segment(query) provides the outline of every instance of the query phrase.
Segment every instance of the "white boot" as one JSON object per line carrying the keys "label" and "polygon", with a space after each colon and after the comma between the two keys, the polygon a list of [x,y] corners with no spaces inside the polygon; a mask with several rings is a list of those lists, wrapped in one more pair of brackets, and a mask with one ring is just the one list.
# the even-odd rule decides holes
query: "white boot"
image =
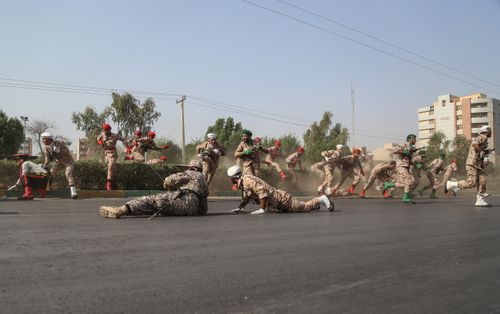
{"label": "white boot", "polygon": [[263,214],[265,213],[265,209],[259,208],[260,209],[251,212],[250,214],[256,215]]}
{"label": "white boot", "polygon": [[334,205],[332,201],[325,195],[323,195],[319,197],[320,204],[326,207],[329,211],[333,211],[334,207]]}
{"label": "white boot", "polygon": [[487,207],[491,205],[489,204],[488,203],[484,201],[484,196],[480,194],[477,194],[477,199],[475,205],[477,207]]}
{"label": "white boot", "polygon": [[489,193],[479,193],[479,195],[480,195],[484,198],[486,198],[492,195]]}
{"label": "white boot", "polygon": [[445,193],[448,193],[448,191],[453,190],[453,191],[455,194],[461,189],[458,186],[458,182],[454,181],[447,181],[445,188]]}
{"label": "white boot", "polygon": [[70,186],[71,197],[72,199],[76,199],[78,198],[77,191],[75,186]]}

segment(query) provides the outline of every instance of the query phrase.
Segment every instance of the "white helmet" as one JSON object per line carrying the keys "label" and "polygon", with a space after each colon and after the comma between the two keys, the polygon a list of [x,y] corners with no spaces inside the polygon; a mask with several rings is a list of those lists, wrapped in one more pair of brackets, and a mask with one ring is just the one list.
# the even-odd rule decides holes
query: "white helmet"
{"label": "white helmet", "polygon": [[207,139],[216,139],[217,137],[215,133],[208,133],[206,136]]}
{"label": "white helmet", "polygon": [[479,133],[484,133],[488,131],[489,129],[490,131],[490,127],[488,125],[484,125],[479,129]]}
{"label": "white helmet", "polygon": [[336,147],[337,150],[340,150],[344,148],[344,145],[342,144],[337,144]]}
{"label": "white helmet", "polygon": [[51,138],[52,140],[53,136],[50,132],[45,132],[41,134],[41,138],[43,139],[44,138]]}
{"label": "white helmet", "polygon": [[227,175],[230,177],[237,177],[241,176],[241,168],[237,165],[233,165],[227,169]]}

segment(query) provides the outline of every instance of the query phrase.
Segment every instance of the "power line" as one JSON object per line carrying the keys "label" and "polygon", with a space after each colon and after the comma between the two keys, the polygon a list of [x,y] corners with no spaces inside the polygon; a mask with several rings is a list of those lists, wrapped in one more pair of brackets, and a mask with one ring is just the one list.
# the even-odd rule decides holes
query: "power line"
{"label": "power line", "polygon": [[272,13],[303,24],[327,33],[334,35],[343,39],[349,41],[392,57],[399,60],[416,66],[441,75],[452,79],[496,94],[500,94],[500,91],[493,90],[469,81],[454,76],[439,70],[437,70],[428,66],[406,58],[399,56],[395,54],[374,46],[335,32],[331,30],[314,24],[295,17],[281,12],[258,4],[248,0],[241,0],[241,1],[257,7]]}
{"label": "power line", "polygon": [[334,24],[343,28],[357,33],[386,45],[404,52],[422,59],[429,62],[440,66],[447,69],[455,72],[475,79],[484,83],[489,84],[493,86],[500,87],[500,84],[495,83],[481,78],[460,70],[448,65],[417,53],[402,47],[394,44],[382,39],[369,34],[332,19],[311,11],[291,3],[284,0],[275,0],[277,1],[291,7]]}

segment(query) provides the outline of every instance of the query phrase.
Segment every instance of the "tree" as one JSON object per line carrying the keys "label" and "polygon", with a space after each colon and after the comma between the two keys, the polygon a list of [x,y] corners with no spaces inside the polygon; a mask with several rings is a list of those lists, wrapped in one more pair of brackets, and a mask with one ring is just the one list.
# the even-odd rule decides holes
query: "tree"
{"label": "tree", "polygon": [[306,132],[303,137],[306,150],[305,151],[305,159],[310,162],[315,162],[321,159],[320,153],[325,150],[335,149],[336,144],[344,144],[344,146],[349,138],[348,128],[342,127],[342,124],[338,123],[332,128],[332,113],[328,111],[324,113],[320,122],[314,122]]}
{"label": "tree", "polygon": [[73,112],[71,117],[72,121],[76,126],[77,130],[82,130],[87,138],[92,138],[97,136],[101,132],[102,124],[105,123],[107,117],[109,113],[105,111],[105,112],[98,114],[93,107],[87,106],[82,113],[78,112]]}
{"label": "tree", "polygon": [[466,161],[469,151],[471,143],[471,140],[467,139],[464,135],[458,135],[451,141],[451,147],[452,149],[448,157],[449,160],[457,159],[458,174],[465,174],[465,165]]}
{"label": "tree", "polygon": [[39,120],[35,120],[27,125],[27,132],[33,136],[40,150],[42,157],[44,157],[44,150],[42,147],[41,134],[53,128],[53,125],[45,121]]}
{"label": "tree", "polygon": [[117,125],[117,133],[119,133],[125,137],[132,135],[134,131],[138,128],[144,131],[149,131],[154,123],[158,120],[161,114],[155,110],[156,106],[152,98],[147,98],[141,106],[140,102],[132,94],[128,93],[120,94],[116,93],[112,93],[113,103],[105,109],[104,113],[109,115],[114,123]]}
{"label": "tree", "polygon": [[23,126],[21,122],[16,118],[10,118],[0,109],[0,155],[6,155],[13,154],[17,153],[20,147],[24,140],[24,135]]}
{"label": "tree", "polygon": [[450,144],[450,140],[447,140],[445,134],[441,132],[437,132],[433,134],[430,136],[426,150],[427,160],[431,161],[439,157],[439,151],[443,151],[447,152]]}
{"label": "tree", "polygon": [[218,142],[224,146],[228,150],[235,150],[241,140],[243,127],[240,122],[234,124],[234,119],[231,117],[225,118],[227,119],[220,118],[216,120],[214,125],[207,127],[207,133],[215,133],[217,136]]}
{"label": "tree", "polygon": [[278,139],[280,140],[282,145],[281,148],[282,154],[286,156],[294,152],[295,152],[297,147],[301,146],[301,144],[300,140],[296,138],[293,134],[286,134],[288,135],[283,135],[278,138],[270,137],[264,137],[263,141],[262,142],[265,147],[269,147],[274,146],[274,142]]}

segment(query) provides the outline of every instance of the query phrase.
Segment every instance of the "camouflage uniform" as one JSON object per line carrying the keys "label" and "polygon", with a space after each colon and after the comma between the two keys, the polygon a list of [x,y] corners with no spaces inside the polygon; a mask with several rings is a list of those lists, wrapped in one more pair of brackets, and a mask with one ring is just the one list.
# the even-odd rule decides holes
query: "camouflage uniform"
{"label": "camouflage uniform", "polygon": [[339,165],[340,160],[341,152],[337,150],[330,150],[321,152],[321,156],[325,159],[324,160],[316,163],[311,166],[311,171],[320,177],[324,178],[323,182],[318,186],[318,191],[320,193],[333,186],[335,168],[338,166],[340,169],[340,163]]}
{"label": "camouflage uniform", "polygon": [[299,152],[295,152],[293,153],[287,157],[285,161],[287,165],[287,169],[292,171],[296,169],[294,168],[298,165],[300,170],[302,170],[301,158],[301,154],[297,153]]}
{"label": "camouflage uniform", "polygon": [[186,171],[170,175],[164,180],[164,186],[168,191],[154,195],[146,196],[127,202],[126,204],[129,210],[132,215],[152,214],[163,208],[162,215],[177,216],[186,216],[205,215],[208,209],[207,205],[208,187],[205,179],[202,173],[194,170],[186,170]]}
{"label": "camouflage uniform", "polygon": [[[253,142],[244,142],[242,141],[237,148],[235,152],[235,156],[237,159],[237,164],[242,168],[243,174],[249,174],[254,175],[256,174],[255,167],[255,161],[256,155],[254,151],[255,146],[254,146]],[[244,152],[249,150],[253,150],[251,154],[245,154]]]}
{"label": "camouflage uniform", "polygon": [[[465,189],[475,187],[477,186],[478,193],[485,193],[486,189],[487,177],[484,171],[483,161],[481,157],[482,152],[488,147],[488,137],[484,134],[481,133],[472,141],[467,160],[466,161],[466,166],[467,180],[463,180],[458,182],[458,187],[461,189]],[[475,144],[479,145],[480,152],[476,152],[474,146]]]}
{"label": "camouflage uniform", "polygon": [[340,157],[341,177],[339,181],[333,188],[334,191],[337,191],[342,185],[348,177],[352,178],[351,187],[355,187],[359,182],[364,173],[363,174],[362,166],[358,158],[352,155]]}
{"label": "camouflage uniform", "polygon": [[111,132],[108,134],[103,132],[97,137],[97,141],[104,147],[105,158],[105,162],[107,166],[107,180],[112,182],[114,173],[114,167],[116,163],[117,156],[116,147],[116,142],[119,140],[123,142],[125,140],[120,136]]}
{"label": "camouflage uniform", "polygon": [[435,190],[440,186],[440,182],[438,178],[439,173],[444,170],[443,168],[444,164],[444,160],[441,158],[435,158],[427,167],[426,174],[429,181],[429,184],[423,189],[433,188],[431,189]]}
{"label": "camouflage uniform", "polygon": [[[396,165],[395,172],[394,176],[396,180],[395,185],[396,188],[402,188],[404,191],[404,193],[408,193],[412,190],[415,183],[415,179],[409,171],[411,164],[411,157],[416,150],[415,146],[408,143],[404,143],[394,150],[394,155],[399,156]],[[402,152],[407,149],[410,155],[411,156],[405,156]]]}
{"label": "camouflage uniform", "polygon": [[213,144],[208,140],[196,146],[196,151],[202,161],[203,169],[203,174],[207,182],[207,185],[209,185],[214,177],[219,164],[219,157],[225,155],[225,148],[221,146],[218,142],[214,142]]}
{"label": "camouflage uniform", "polygon": [[143,137],[136,140],[134,140],[134,144],[131,151],[130,159],[136,161],[140,162],[144,162],[145,160],[145,153],[150,149],[157,149],[157,146],[153,139],[152,139],[148,137]]}
{"label": "camouflage uniform", "polygon": [[240,187],[243,191],[243,198],[240,204],[239,208],[243,208],[248,204],[250,200],[255,200],[257,201],[264,198],[267,198],[267,207],[271,210],[285,212],[308,212],[319,207],[320,203],[319,198],[315,198],[305,202],[300,201],[293,197],[289,192],[275,188],[256,176],[248,175],[243,175],[240,180]]}
{"label": "camouflage uniform", "polygon": [[62,141],[57,140],[53,140],[49,145],[45,145],[45,159],[44,166],[49,164],[51,161],[55,161],[57,164],[51,168],[50,173],[54,175],[65,167],[65,174],[68,181],[68,186],[74,186],[75,184],[74,178],[73,176],[74,160],[66,144]]}
{"label": "camouflage uniform", "polygon": [[267,155],[264,162],[265,164],[275,168],[278,173],[280,173],[283,171],[279,164],[276,161],[277,157],[281,156],[281,151],[280,147],[272,146],[273,147],[266,148],[267,152]]}
{"label": "camouflage uniform", "polygon": [[[426,173],[429,180],[431,180],[431,179],[427,173],[427,169],[425,165],[424,166],[425,159],[423,156],[419,155],[411,159],[411,164],[409,172],[413,177],[414,178],[414,182],[411,189],[412,191],[416,189],[419,185],[421,176],[422,169]],[[417,165],[421,165],[418,168]]]}
{"label": "camouflage uniform", "polygon": [[383,183],[385,181],[392,179],[393,172],[394,170],[388,162],[387,162],[376,165],[372,170],[370,176],[364,186],[364,190],[368,190],[371,186],[377,179]]}
{"label": "camouflage uniform", "polygon": [[446,168],[445,166],[444,172],[443,179],[442,177],[441,183],[434,187],[436,189],[447,184],[445,183],[448,181],[452,174],[458,170],[457,165],[456,163],[450,163]]}

